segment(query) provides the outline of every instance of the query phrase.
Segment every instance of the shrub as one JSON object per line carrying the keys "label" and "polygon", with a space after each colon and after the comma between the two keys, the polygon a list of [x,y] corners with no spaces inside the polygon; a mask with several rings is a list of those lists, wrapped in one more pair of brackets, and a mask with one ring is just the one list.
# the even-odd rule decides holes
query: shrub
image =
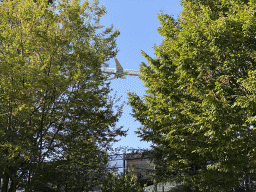
{"label": "shrub", "polygon": [[122,191],[137,192],[142,192],[144,191],[139,182],[138,179],[137,180],[133,174],[134,168],[135,167],[132,167],[132,171],[128,173],[126,170],[125,173],[121,173],[121,175],[118,175],[111,171],[110,172],[105,178],[102,185],[102,191],[107,192],[118,192]]}

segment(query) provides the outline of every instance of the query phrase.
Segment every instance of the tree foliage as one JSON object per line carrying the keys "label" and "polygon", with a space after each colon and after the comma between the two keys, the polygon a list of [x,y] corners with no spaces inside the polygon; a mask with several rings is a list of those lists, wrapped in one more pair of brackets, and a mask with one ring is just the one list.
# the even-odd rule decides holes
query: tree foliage
{"label": "tree foliage", "polygon": [[126,173],[121,173],[121,175],[118,175],[111,171],[110,172],[104,179],[102,186],[102,191],[107,192],[118,192],[122,191],[137,192],[142,192],[144,191],[137,179],[133,174],[134,168],[133,166],[132,169],[128,174],[127,170]]}
{"label": "tree foliage", "polygon": [[[113,31],[113,26],[98,33],[98,30],[104,27],[99,24],[100,19],[106,12],[105,8],[98,6],[98,1],[94,1],[91,5],[88,0],[80,4],[79,0],[68,1],[70,0],[57,1],[51,4],[44,0],[39,0],[35,2],[28,0],[13,0],[11,1],[3,1],[0,5],[0,113],[0,167],[1,171],[0,176],[4,180],[1,191],[14,191],[18,188],[24,188],[28,191],[34,190],[38,182],[45,183],[49,182],[58,183],[57,172],[62,178],[63,187],[67,191],[73,191],[74,186],[78,191],[89,189],[98,183],[89,179],[89,175],[98,178],[103,174],[102,169],[107,163],[107,154],[104,150],[110,149],[110,142],[116,142],[115,136],[125,136],[126,131],[122,131],[122,127],[116,129],[116,124],[122,112],[122,106],[118,108],[118,112],[114,114],[113,107],[114,99],[106,97],[110,91],[109,85],[106,81],[107,77],[103,75],[100,69],[102,63],[114,57],[117,53],[115,40],[119,34],[118,30]],[[45,161],[50,159],[52,162],[51,169],[45,168]],[[11,179],[11,188],[8,190],[8,179]],[[52,177],[44,177],[48,174],[52,174]],[[56,170],[51,173],[45,170]]]}
{"label": "tree foliage", "polygon": [[158,175],[165,172],[165,179],[181,182],[197,187],[202,191],[232,191],[241,187],[241,183],[245,183],[244,190],[254,190],[252,182],[255,175],[255,108],[255,56],[256,51],[255,36],[256,25],[255,20],[256,3],[252,0],[240,0],[232,1],[220,0],[214,1],[182,0],[183,11],[177,21],[170,15],[162,13],[158,16],[161,26],[158,31],[164,38],[162,45],[154,47],[157,58],[153,59],[142,51],[142,55],[148,60],[149,66],[144,63],[141,64],[142,79],[148,89],[142,103],[138,96],[133,93],[129,93],[129,103],[133,108],[134,117],[142,123],[143,127],[137,132],[144,141],[152,141],[155,145],[154,150],[155,154],[161,153],[165,159],[166,169],[160,169],[163,161],[159,159],[155,161],[160,170]]}

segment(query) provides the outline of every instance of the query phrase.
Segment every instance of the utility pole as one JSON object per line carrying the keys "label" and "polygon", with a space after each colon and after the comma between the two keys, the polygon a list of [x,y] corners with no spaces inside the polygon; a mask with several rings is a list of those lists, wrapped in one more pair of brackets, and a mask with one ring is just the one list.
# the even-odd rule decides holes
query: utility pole
{"label": "utility pole", "polygon": [[126,154],[126,150],[123,154],[123,170],[124,174],[126,174],[125,167],[125,162]]}

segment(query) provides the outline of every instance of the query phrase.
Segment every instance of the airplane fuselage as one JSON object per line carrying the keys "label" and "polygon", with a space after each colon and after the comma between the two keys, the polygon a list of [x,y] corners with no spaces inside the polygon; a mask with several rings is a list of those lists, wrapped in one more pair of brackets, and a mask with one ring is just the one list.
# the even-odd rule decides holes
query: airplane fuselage
{"label": "airplane fuselage", "polygon": [[130,75],[133,76],[141,76],[141,73],[137,70],[128,69],[124,69],[124,71],[120,73],[117,72],[116,68],[101,68],[101,71],[109,74],[114,74],[118,76]]}
{"label": "airplane fuselage", "polygon": [[108,80],[111,80],[117,78],[119,78],[126,79],[125,75],[137,76],[141,76],[141,73],[137,70],[127,69],[123,69],[118,60],[115,57],[116,67],[117,68],[101,68],[101,71],[105,73],[112,74],[116,75],[112,78]]}

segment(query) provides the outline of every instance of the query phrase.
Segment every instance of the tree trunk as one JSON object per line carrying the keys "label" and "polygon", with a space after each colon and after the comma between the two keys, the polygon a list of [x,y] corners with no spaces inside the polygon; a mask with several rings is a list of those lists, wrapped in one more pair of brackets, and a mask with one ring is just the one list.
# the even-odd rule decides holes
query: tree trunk
{"label": "tree trunk", "polygon": [[248,175],[245,175],[245,189],[246,191],[250,191],[248,180]]}
{"label": "tree trunk", "polygon": [[157,187],[158,183],[155,179],[154,184],[154,191],[157,192]]}
{"label": "tree trunk", "polygon": [[1,190],[1,192],[8,192],[8,182],[9,178],[7,174],[8,173],[4,173],[3,180],[3,184]]}
{"label": "tree trunk", "polygon": [[[10,192],[16,192],[16,180],[15,182],[12,178],[11,183],[11,185],[9,190],[7,191]],[[14,179],[16,179],[15,176]],[[16,174],[15,173],[15,175],[16,175]]]}

